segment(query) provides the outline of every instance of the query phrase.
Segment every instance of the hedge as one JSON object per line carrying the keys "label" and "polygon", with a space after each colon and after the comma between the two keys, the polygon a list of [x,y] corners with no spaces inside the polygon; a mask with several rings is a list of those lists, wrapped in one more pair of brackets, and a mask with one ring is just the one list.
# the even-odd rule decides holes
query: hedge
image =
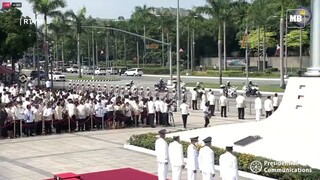
{"label": "hedge", "polygon": [[[157,75],[162,74],[160,75],[166,74],[170,74],[170,68],[164,68],[161,67],[157,68],[142,68],[145,75],[146,74],[153,74]],[[175,68],[172,69],[174,73],[176,70],[176,68]]]}
{"label": "hedge", "polygon": [[[276,165],[271,168],[277,169],[286,168],[298,169],[296,168],[307,169],[312,169],[312,173],[308,173],[286,172],[288,173],[280,172],[266,172],[262,170],[261,172],[257,173],[257,175],[283,180],[314,180],[319,179],[320,175],[320,170],[318,169],[310,168],[309,166],[295,165],[285,165],[287,166],[280,165]],[[157,139],[157,134],[147,133],[148,134],[133,135],[129,138],[128,143],[132,145],[152,150],[155,150],[155,142]],[[241,153],[234,152],[234,154],[238,160],[238,166],[239,170],[247,172],[252,173],[250,169],[250,163],[254,161],[258,161],[263,162],[265,161],[270,162],[277,162],[277,161],[270,159],[249,154]],[[226,151],[224,149],[216,147],[211,147],[214,151],[215,155],[215,164],[219,166],[219,159],[220,155]],[[183,144],[184,155],[186,158],[187,148],[190,142],[181,141],[182,146]],[[166,141],[169,143],[174,140],[171,138],[166,138]],[[198,148],[201,149],[200,145]]]}

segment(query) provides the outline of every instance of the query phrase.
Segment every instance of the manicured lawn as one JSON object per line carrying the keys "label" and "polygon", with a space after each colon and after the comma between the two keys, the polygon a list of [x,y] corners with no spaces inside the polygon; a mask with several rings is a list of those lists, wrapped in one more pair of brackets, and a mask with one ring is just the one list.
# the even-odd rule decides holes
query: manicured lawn
{"label": "manicured lawn", "polygon": [[[259,86],[260,90],[259,88],[260,91],[273,92],[284,92],[284,89],[281,89],[280,87],[273,85],[263,85]],[[218,84],[209,83],[205,83],[202,85],[206,88],[219,89],[220,87],[220,85]],[[192,82],[190,83],[186,83],[187,85],[185,86],[190,87],[194,87],[196,86],[196,82]],[[241,84],[235,84],[234,86],[238,87],[238,90],[242,90],[243,85]]]}

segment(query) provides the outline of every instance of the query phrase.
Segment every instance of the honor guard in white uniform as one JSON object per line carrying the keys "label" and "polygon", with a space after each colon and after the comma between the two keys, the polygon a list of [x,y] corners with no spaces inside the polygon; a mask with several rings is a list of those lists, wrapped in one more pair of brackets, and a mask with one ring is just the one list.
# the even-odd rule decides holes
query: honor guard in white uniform
{"label": "honor guard in white uniform", "polygon": [[182,144],[179,143],[180,139],[180,137],[178,136],[173,136],[173,142],[169,144],[169,158],[171,166],[172,172],[172,180],[181,180],[181,177],[182,169],[184,169],[184,163],[183,148]]}
{"label": "honor guard in white uniform", "polygon": [[125,94],[125,89],[123,85],[121,88],[121,96],[124,96]]}
{"label": "honor guard in white uniform", "polygon": [[90,90],[90,84],[87,85],[87,90],[91,91]]}
{"label": "honor guard in white uniform", "polygon": [[172,96],[171,100],[176,100],[177,98],[177,94],[175,89],[173,89]]}
{"label": "honor guard in white uniform", "polygon": [[145,98],[145,96],[144,91],[142,85],[140,88],[139,95],[141,98]]}
{"label": "honor guard in white uniform", "polygon": [[146,97],[148,98],[152,97],[151,96],[150,88],[148,86],[146,92]]}
{"label": "honor guard in white uniform", "polygon": [[211,148],[211,144],[212,138],[210,137],[208,137],[203,140],[203,141],[205,144],[205,146],[200,149],[198,158],[199,168],[202,173],[202,180],[213,180],[213,179],[215,175],[215,167],[214,163],[215,159],[213,150]]}
{"label": "honor guard in white uniform", "polygon": [[194,137],[189,140],[191,140],[191,144],[188,146],[187,153],[187,164],[188,176],[188,180],[196,180],[196,178],[197,172],[199,168],[198,163],[198,153],[197,146],[196,146],[198,141],[198,137]]}
{"label": "honor guard in white uniform", "polygon": [[156,88],[155,91],[155,97],[159,97],[159,95],[160,93],[158,88]]}
{"label": "honor guard in white uniform", "polygon": [[230,143],[226,145],[226,152],[220,156],[219,160],[220,170],[220,176],[222,179],[223,180],[239,180],[238,169],[238,165],[237,158],[232,154],[233,148],[233,143]]}
{"label": "honor guard in white uniform", "polygon": [[165,138],[166,131],[167,130],[163,129],[159,131],[160,138],[156,140],[155,145],[155,150],[157,159],[158,167],[158,180],[167,180],[168,166],[169,158],[168,149],[168,145],[164,138]]}
{"label": "honor guard in white uniform", "polygon": [[119,96],[119,91],[120,93],[119,88],[119,87],[120,86],[116,85],[115,94],[117,96]]}
{"label": "honor guard in white uniform", "polygon": [[96,89],[94,83],[92,86],[92,91],[96,91],[94,90]]}
{"label": "honor guard in white uniform", "polygon": [[114,88],[112,84],[110,87],[110,94],[114,95]]}
{"label": "honor guard in white uniform", "polygon": [[102,91],[102,89],[99,83],[98,86],[97,91],[100,92]]}

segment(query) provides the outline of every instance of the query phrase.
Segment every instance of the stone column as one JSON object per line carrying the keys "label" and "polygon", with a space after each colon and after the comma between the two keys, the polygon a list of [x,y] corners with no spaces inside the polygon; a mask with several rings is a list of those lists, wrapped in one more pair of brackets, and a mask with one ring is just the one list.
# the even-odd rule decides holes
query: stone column
{"label": "stone column", "polygon": [[311,8],[312,18],[311,23],[310,46],[310,50],[311,66],[307,71],[305,74],[305,76],[314,77],[320,77],[320,10],[319,12],[320,6],[320,1],[318,0],[311,0]]}

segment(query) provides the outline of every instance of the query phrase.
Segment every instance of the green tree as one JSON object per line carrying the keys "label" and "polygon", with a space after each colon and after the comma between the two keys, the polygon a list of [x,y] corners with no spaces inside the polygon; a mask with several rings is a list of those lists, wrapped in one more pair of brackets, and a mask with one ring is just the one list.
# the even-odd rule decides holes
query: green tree
{"label": "green tree", "polygon": [[[43,15],[44,19],[44,42],[42,43],[46,44],[48,36],[48,21],[47,23],[48,17],[53,17],[62,16],[62,13],[57,9],[62,8],[63,8],[67,5],[66,4],[65,0],[27,0],[32,4],[34,12],[37,12]],[[46,79],[48,79],[48,74],[49,70],[48,65],[48,51],[45,51],[45,65]]]}
{"label": "green tree", "polygon": [[[258,49],[258,45],[259,37],[260,34],[260,39],[263,38],[263,33],[264,35],[265,33],[266,48],[271,48],[276,46],[277,44],[277,40],[275,39],[276,33],[274,32],[267,32],[267,31],[264,33],[264,29],[260,29],[260,30],[262,33],[257,32],[259,31],[258,29],[256,30],[251,31],[249,35],[248,36],[248,43],[250,48],[253,49]],[[243,41],[238,42],[241,44],[242,42]]]}
{"label": "green tree", "polygon": [[15,68],[14,63],[20,58],[22,58],[23,52],[34,45],[36,36],[35,31],[35,24],[20,24],[20,19],[29,17],[22,17],[22,14],[20,10],[15,8],[12,8],[0,14],[0,54],[5,58],[11,59],[13,69]]}
{"label": "green tree", "polygon": [[[288,48],[289,47],[296,48],[300,47],[300,30],[293,30],[291,31],[287,34],[287,35],[285,39],[285,41],[287,41]],[[309,41],[308,32],[306,30],[302,30],[302,45],[305,45],[309,43]]]}

